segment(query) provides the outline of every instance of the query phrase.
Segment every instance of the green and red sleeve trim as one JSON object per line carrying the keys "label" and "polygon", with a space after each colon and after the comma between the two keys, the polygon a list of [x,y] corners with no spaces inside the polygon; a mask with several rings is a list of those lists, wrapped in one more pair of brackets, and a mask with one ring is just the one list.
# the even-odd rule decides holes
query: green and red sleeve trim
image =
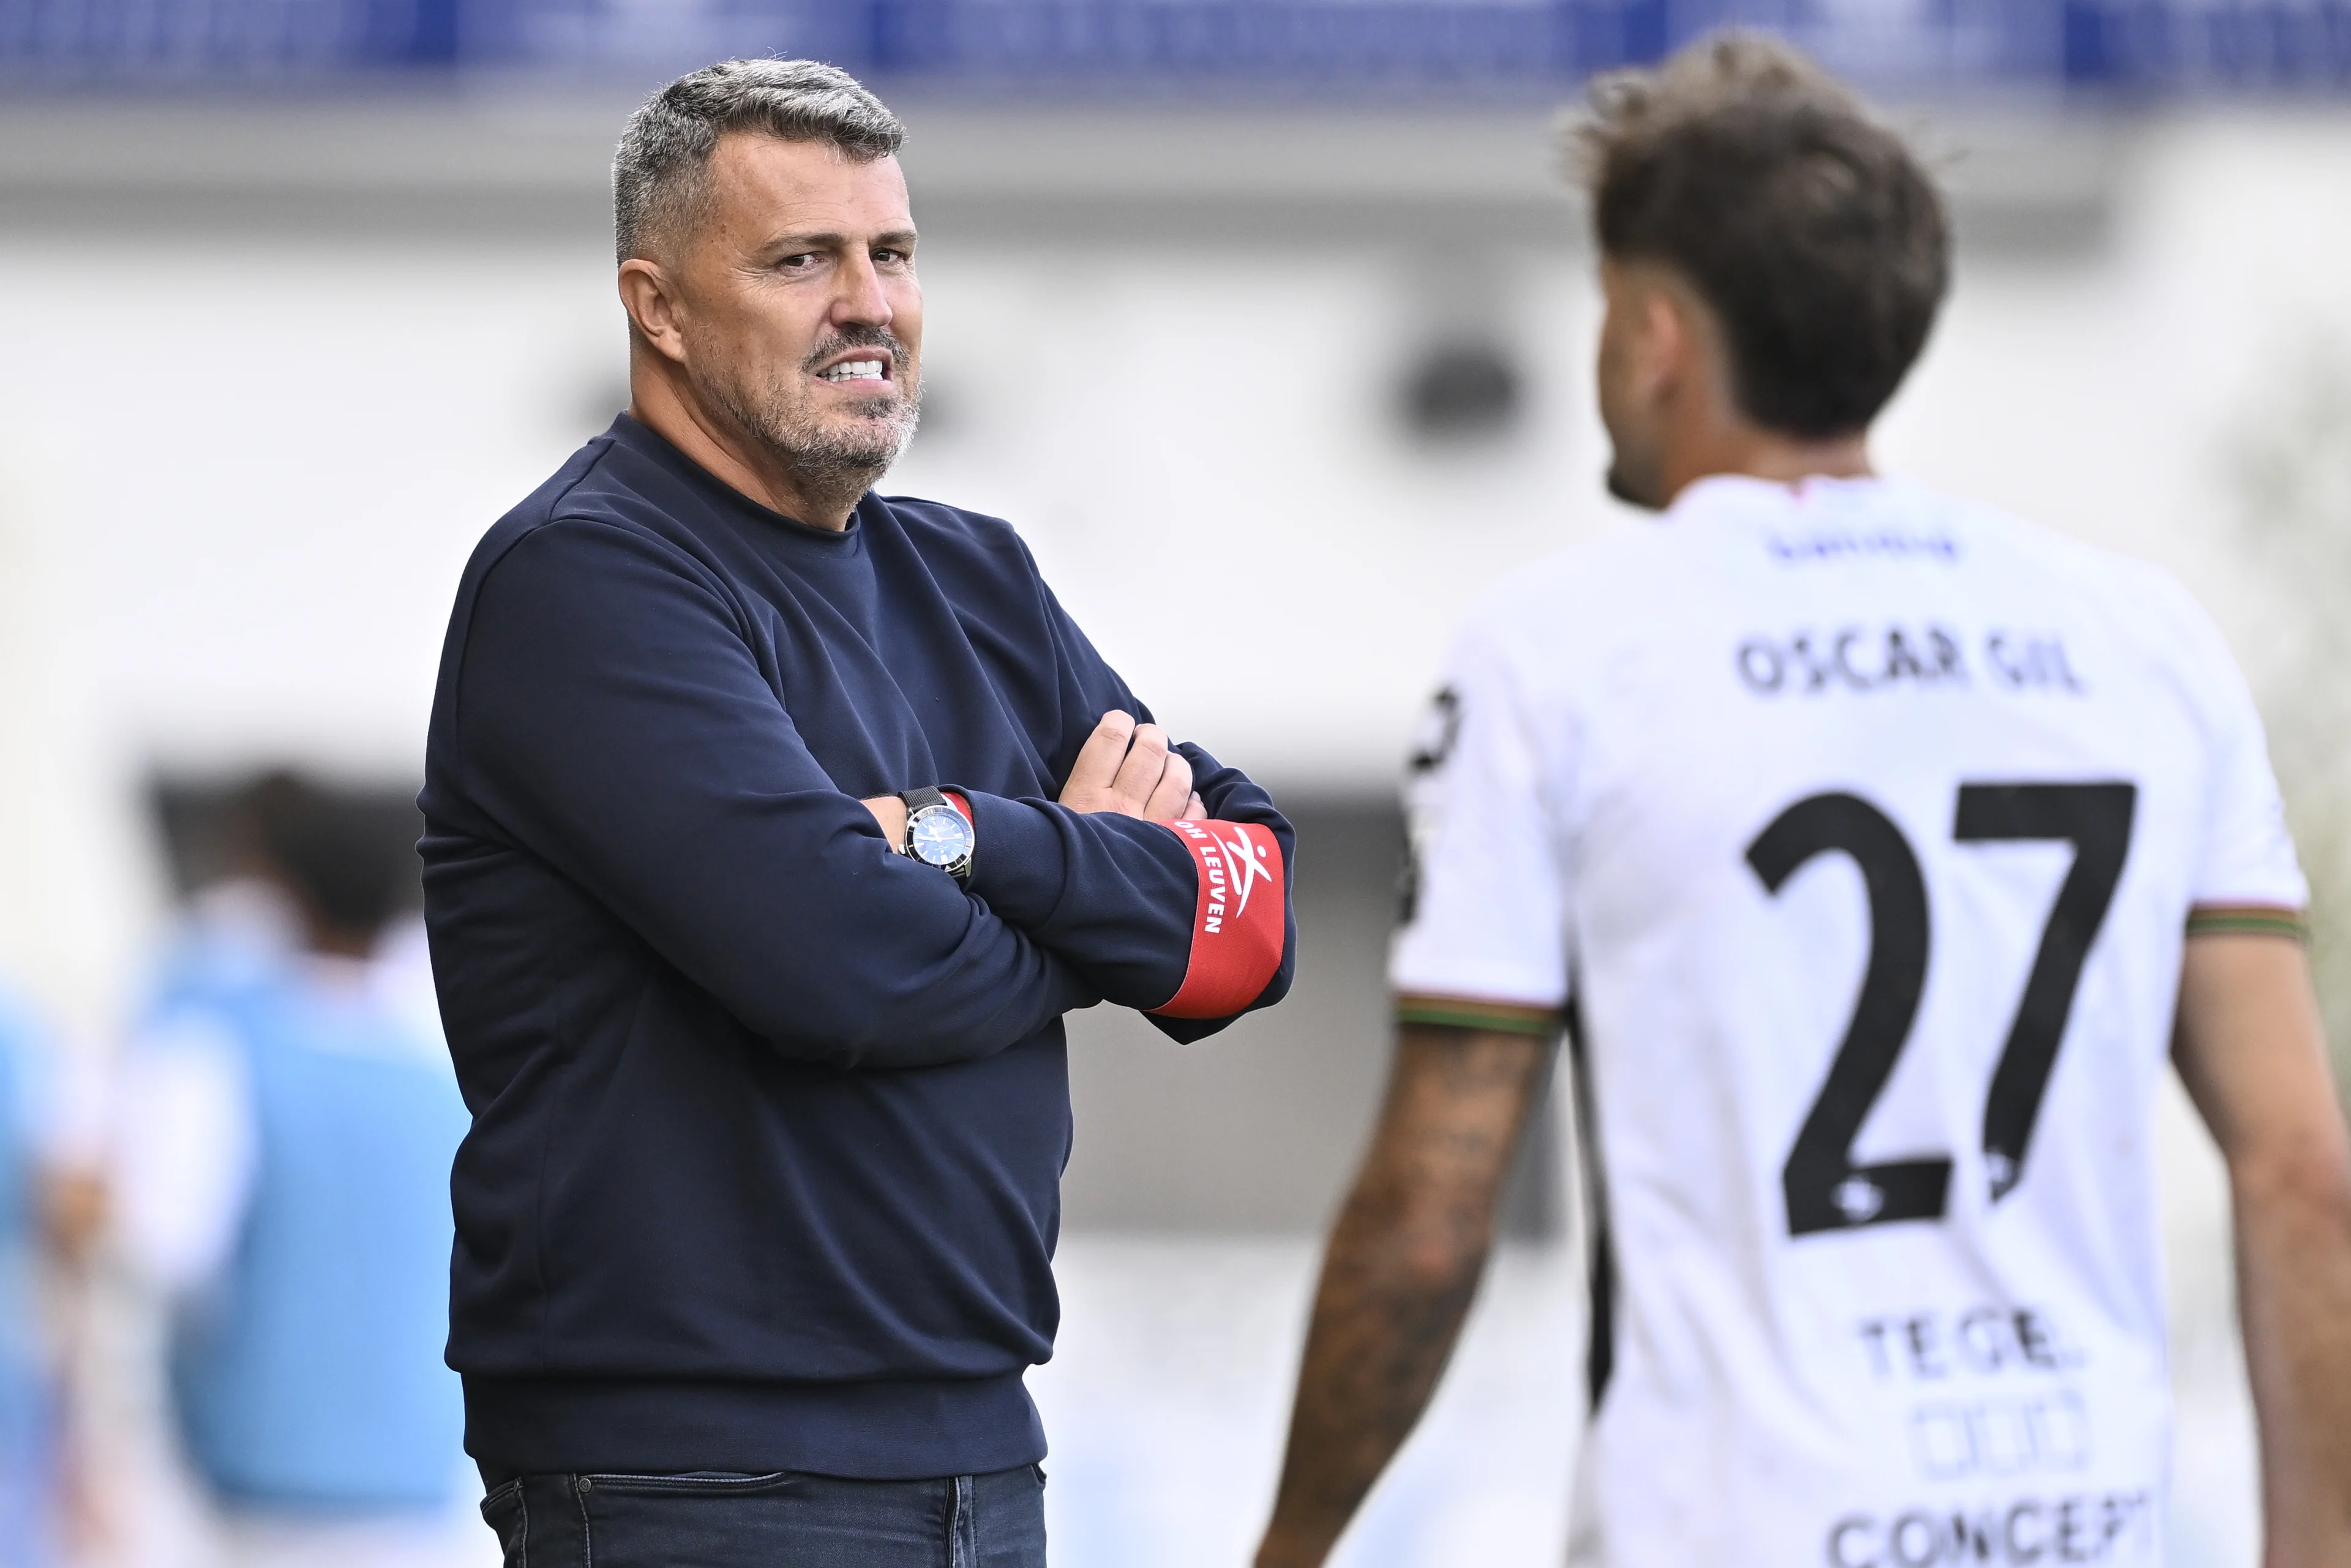
{"label": "green and red sleeve trim", "polygon": [[1426,1025],[1546,1037],[1558,1033],[1562,1025],[1562,1010],[1555,1008],[1460,997],[1406,994],[1395,998],[1395,1021],[1401,1025]]}
{"label": "green and red sleeve trim", "polygon": [[2249,904],[2243,905],[2204,904],[2190,908],[2185,930],[2189,937],[2220,935],[2247,935],[2277,936],[2299,942],[2308,941],[2307,919],[2303,910],[2285,906]]}

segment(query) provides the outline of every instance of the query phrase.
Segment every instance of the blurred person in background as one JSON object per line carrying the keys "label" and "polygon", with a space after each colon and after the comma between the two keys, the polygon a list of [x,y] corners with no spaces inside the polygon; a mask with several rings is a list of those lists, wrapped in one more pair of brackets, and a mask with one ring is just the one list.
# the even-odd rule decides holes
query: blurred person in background
{"label": "blurred person in background", "polygon": [[278,774],[253,787],[239,806],[254,879],[235,899],[213,899],[173,959],[152,1013],[125,1059],[113,1188],[120,1243],[135,1270],[170,1300],[170,1401],[185,1458],[218,1511],[225,1556],[238,1567],[446,1563],[456,1549],[463,1461],[461,1389],[443,1358],[451,1230],[446,1176],[466,1119],[440,1035],[417,1008],[397,932],[414,924],[413,829],[372,799]]}
{"label": "blurred person in background", "polygon": [[41,1051],[30,1024],[6,998],[0,998],[0,1566],[27,1568],[47,1562],[53,1516],[52,1402],[37,1286],[40,1248],[39,1167]]}
{"label": "blurred person in background", "polygon": [[43,1311],[45,1281],[75,1290],[102,1207],[102,1195],[77,1103],[89,1097],[69,1092],[74,1077],[31,1012],[12,997],[0,993],[0,1568],[48,1568],[56,1563],[78,1500],[67,1496],[67,1479],[77,1473],[67,1454],[61,1371],[74,1347],[58,1332],[72,1327],[70,1314],[53,1318]]}
{"label": "blurred person in background", "polygon": [[[317,787],[291,772],[265,773],[232,787],[159,785],[152,801],[185,899],[141,1005],[151,1014],[179,999],[235,989],[281,967],[287,956],[306,946],[308,926],[299,900],[267,847],[266,824],[277,800],[315,794]],[[368,957],[384,999],[403,1010],[416,1029],[437,1040],[441,1030],[422,915],[413,841],[422,825],[411,797],[392,787],[338,789],[329,791],[345,820],[343,832],[353,844],[371,844],[377,865],[396,845],[401,864],[394,909],[373,940]]]}
{"label": "blurred person in background", "polygon": [[679,78],[632,117],[615,159],[616,250],[631,340],[631,408],[484,538],[460,582],[427,745],[425,905],[442,1005],[475,1124],[458,1157],[451,1362],[465,1374],[468,1442],[491,1489],[483,1507],[514,1564],[1042,1564],[1044,1435],[1022,1379],[1050,1353],[1060,1312],[1051,1262],[1071,1132],[1063,1013],[1111,1000],[1190,1040],[1283,995],[1290,974],[1290,831],[1262,789],[1191,745],[1174,746],[1055,600],[1010,526],[937,503],[872,494],[916,422],[924,308],[895,117],[849,76],[809,61],[734,60]]}
{"label": "blurred person in background", "polygon": [[2162,573],[1872,470],[1866,431],[1918,353],[1947,287],[1945,207],[1912,155],[1840,87],[1784,47],[1733,35],[1599,84],[1575,147],[1590,173],[1606,305],[1597,372],[1615,495],[1664,514],[1534,566],[1489,595],[1458,640],[1412,784],[1416,872],[1390,967],[1400,1028],[1389,1090],[1365,1163],[1328,1243],[1263,1568],[1319,1564],[1426,1405],[1452,1348],[1490,1245],[1496,1198],[1562,1025],[1575,1051],[1597,1204],[1588,1417],[1570,1558],[1623,1568],[1880,1568],[1947,1563],[2162,1563],[2169,1407],[2151,1118],[2168,1056],[2225,1155],[2233,1195],[2243,1337],[2259,1427],[2269,1568],[2351,1565],[2351,1166],[2299,938],[2304,892],[2251,698],[2215,629]]}

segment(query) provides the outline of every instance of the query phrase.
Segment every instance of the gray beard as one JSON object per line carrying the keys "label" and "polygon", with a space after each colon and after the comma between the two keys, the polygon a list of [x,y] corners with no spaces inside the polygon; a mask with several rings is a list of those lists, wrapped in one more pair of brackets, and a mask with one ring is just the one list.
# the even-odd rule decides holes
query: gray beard
{"label": "gray beard", "polygon": [[784,470],[807,499],[820,507],[852,507],[901,455],[919,426],[920,385],[913,395],[870,398],[852,406],[857,421],[844,428],[825,428],[791,407],[780,392],[756,409],[738,398],[732,388],[705,384],[701,392]]}

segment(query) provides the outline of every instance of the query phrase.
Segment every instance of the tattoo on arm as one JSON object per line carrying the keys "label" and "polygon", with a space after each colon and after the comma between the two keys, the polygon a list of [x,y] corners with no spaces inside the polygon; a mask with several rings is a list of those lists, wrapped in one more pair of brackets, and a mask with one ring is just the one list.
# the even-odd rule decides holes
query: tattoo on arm
{"label": "tattoo on arm", "polygon": [[1421,1415],[1448,1359],[1490,1249],[1499,1197],[1548,1054],[1548,1040],[1524,1033],[1408,1023],[1399,1032],[1395,1068],[1372,1146],[1331,1237],[1315,1301],[1275,1516],[1258,1560],[1262,1568],[1319,1563]]}

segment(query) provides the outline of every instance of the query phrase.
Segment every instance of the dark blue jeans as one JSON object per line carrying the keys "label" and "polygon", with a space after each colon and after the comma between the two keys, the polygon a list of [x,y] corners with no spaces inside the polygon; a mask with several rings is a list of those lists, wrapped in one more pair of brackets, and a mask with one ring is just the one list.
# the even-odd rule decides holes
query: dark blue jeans
{"label": "dark blue jeans", "polygon": [[1026,1466],[990,1474],[914,1481],[863,1481],[790,1472],[758,1475],[527,1475],[509,1481],[486,1495],[481,1511],[503,1544],[505,1568],[1046,1568],[1042,1469]]}

